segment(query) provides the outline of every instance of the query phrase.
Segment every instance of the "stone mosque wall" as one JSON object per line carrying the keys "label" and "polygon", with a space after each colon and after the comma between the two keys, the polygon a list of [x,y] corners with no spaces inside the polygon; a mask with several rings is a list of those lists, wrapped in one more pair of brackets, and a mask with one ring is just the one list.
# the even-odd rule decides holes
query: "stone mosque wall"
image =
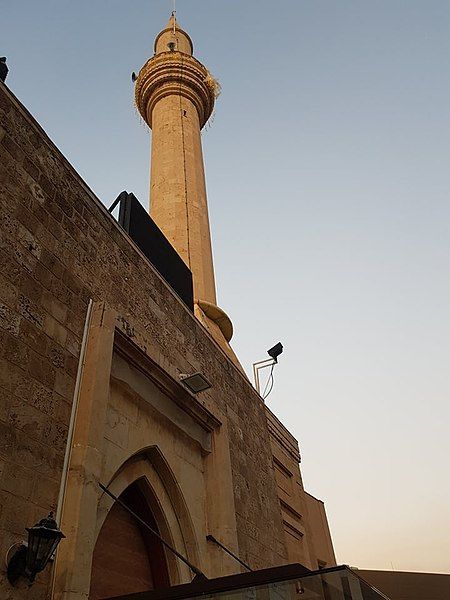
{"label": "stone mosque wall", "polygon": [[[152,488],[155,516],[161,512],[160,528],[210,577],[240,571],[239,566],[205,538],[212,533],[255,569],[293,561],[286,539],[286,523],[298,512],[307,523],[307,509],[280,510],[290,502],[280,496],[279,472],[286,460],[279,453],[263,402],[243,374],[234,366],[204,328],[184,306],[16,98],[0,83],[0,485],[0,555],[3,559],[10,545],[23,539],[25,529],[57,507],[77,377],[79,409],[74,424],[74,449],[69,458],[69,471],[60,527],[68,537],[61,543],[56,565],[40,574],[32,588],[12,589],[0,569],[0,597],[6,599],[70,598],[87,598],[95,540],[111,505],[97,485],[100,480],[120,494],[126,485],[140,478]],[[179,373],[202,372],[213,386],[195,398],[179,384]],[[168,558],[171,582],[189,580],[189,573]],[[295,556],[315,568],[312,547]],[[85,355],[79,366],[84,327],[87,331]],[[302,533],[304,547],[308,545],[308,525]],[[90,321],[85,320],[92,300]]]}
{"label": "stone mosque wall", "polygon": [[[89,299],[107,304],[116,314],[116,327],[176,381],[179,372],[202,371],[213,384],[211,390],[203,393],[201,401],[216,418],[227,425],[239,555],[257,567],[286,562],[278,502],[272,471],[272,460],[264,407],[249,383],[224,355],[203,328],[175,296],[50,141],[40,127],[2,84],[0,88],[1,242],[1,384],[2,388],[0,450],[2,461],[1,522],[0,553],[4,556],[8,547],[23,537],[24,530],[56,506],[84,324]],[[39,578],[45,586],[48,571]],[[0,588],[4,595],[7,584],[3,581]]]}

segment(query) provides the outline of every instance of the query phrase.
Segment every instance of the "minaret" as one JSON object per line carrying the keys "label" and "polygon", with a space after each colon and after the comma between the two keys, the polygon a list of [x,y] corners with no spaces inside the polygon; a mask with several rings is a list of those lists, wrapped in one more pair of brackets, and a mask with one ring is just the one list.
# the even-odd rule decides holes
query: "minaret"
{"label": "minaret", "polygon": [[206,190],[201,138],[201,130],[213,112],[217,88],[217,84],[203,65],[193,57],[193,45],[189,35],[180,28],[173,13],[167,26],[156,38],[154,48],[155,54],[143,66],[136,79],[135,98],[139,112],[152,131],[150,198],[150,214],[160,228],[193,273],[195,314],[228,353],[228,344],[233,332],[230,319],[217,305]]}

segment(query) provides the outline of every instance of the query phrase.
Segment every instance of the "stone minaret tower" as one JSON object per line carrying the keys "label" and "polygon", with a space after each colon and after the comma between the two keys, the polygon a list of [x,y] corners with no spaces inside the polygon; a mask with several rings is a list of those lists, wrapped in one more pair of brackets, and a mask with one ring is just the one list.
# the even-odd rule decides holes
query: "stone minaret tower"
{"label": "stone minaret tower", "polygon": [[136,80],[135,94],[136,104],[141,115],[152,131],[150,198],[150,214],[160,228],[193,273],[195,312],[197,317],[209,330],[222,347],[236,360],[228,344],[233,332],[231,320],[217,305],[201,138],[201,131],[213,111],[217,89],[217,84],[203,65],[193,57],[193,44],[188,34],[181,29],[173,14],[166,28],[156,37],[153,57],[148,60],[140,71]]}

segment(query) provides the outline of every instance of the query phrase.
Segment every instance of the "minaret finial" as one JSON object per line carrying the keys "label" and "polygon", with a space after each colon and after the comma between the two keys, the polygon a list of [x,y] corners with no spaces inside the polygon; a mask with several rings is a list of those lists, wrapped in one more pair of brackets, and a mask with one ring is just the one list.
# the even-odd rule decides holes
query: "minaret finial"
{"label": "minaret finial", "polygon": [[173,0],[173,8],[172,12],[173,22],[173,32],[175,35],[176,31],[176,0]]}

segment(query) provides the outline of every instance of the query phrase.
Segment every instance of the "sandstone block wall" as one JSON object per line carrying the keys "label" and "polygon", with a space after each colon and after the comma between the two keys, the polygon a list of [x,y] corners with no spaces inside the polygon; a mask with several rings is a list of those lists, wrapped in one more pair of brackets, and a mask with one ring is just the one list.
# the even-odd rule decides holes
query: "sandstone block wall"
{"label": "sandstone block wall", "polygon": [[300,454],[297,440],[292,435],[270,410],[266,408],[267,419],[273,456],[275,475],[289,563],[299,562],[312,570],[334,566],[336,562],[330,533],[323,503],[309,494],[304,489],[300,469]]}
{"label": "sandstone block wall", "polygon": [[[255,568],[278,564],[287,560],[264,407],[248,381],[230,362],[208,334],[171,291],[29,114],[4,85],[0,83],[0,354],[0,555],[2,561],[8,546],[23,538],[25,528],[56,506],[84,322],[89,299],[105,301],[119,313],[122,329],[143,351],[175,378],[179,372],[201,370],[214,385],[201,397],[211,412],[228,425],[240,555]],[[48,569],[30,591],[12,591],[0,572],[0,598],[45,598],[49,576]]]}

